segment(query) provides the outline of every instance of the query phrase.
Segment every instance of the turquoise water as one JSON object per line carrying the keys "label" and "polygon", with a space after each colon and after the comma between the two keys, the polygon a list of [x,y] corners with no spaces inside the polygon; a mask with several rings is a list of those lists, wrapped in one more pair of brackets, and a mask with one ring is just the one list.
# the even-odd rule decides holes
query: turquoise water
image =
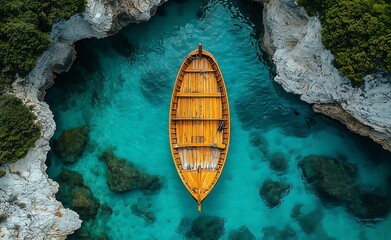
{"label": "turquoise water", "polygon": [[[307,154],[316,154],[345,159],[358,167],[359,182],[370,189],[377,189],[384,194],[390,191],[389,180],[391,166],[391,155],[368,140],[349,132],[341,125],[324,117],[314,114],[309,106],[299,101],[297,97],[286,93],[272,81],[270,69],[264,60],[257,41],[260,32],[261,12],[259,5],[245,2],[213,1],[175,1],[165,4],[148,23],[129,26],[113,37],[101,40],[91,39],[77,43],[78,58],[69,73],[59,76],[47,95],[46,99],[54,112],[57,128],[54,138],[58,138],[63,130],[87,124],[90,130],[88,145],[76,163],[64,166],[56,154],[50,153],[48,174],[54,179],[64,167],[82,173],[85,181],[102,204],[106,203],[114,210],[109,219],[97,219],[111,239],[176,239],[185,238],[179,227],[182,218],[193,219],[199,215],[195,203],[182,184],[172,163],[168,135],[168,115],[171,93],[177,72],[185,56],[201,42],[206,50],[214,54],[222,70],[227,86],[231,110],[231,143],[227,163],[221,178],[213,191],[203,203],[203,214],[223,217],[225,221],[225,232],[222,239],[226,239],[230,231],[246,225],[257,239],[274,239],[267,234],[267,227],[284,228],[289,225],[295,233],[295,239],[323,239],[327,236],[339,239],[389,239],[390,217],[374,223],[363,222],[353,217],[340,203],[324,203],[304,180],[297,163]],[[108,146],[115,146],[115,154],[135,163],[148,173],[163,176],[164,186],[158,195],[144,196],[139,190],[122,194],[112,193],[107,185],[105,175],[106,165],[97,158]],[[292,188],[278,207],[269,208],[259,196],[260,187],[266,178],[291,183]],[[287,173],[278,173],[269,167],[267,157],[250,143],[249,138],[255,134],[263,136],[268,144],[268,155],[278,152],[284,153],[289,163]],[[291,217],[291,211],[298,204],[303,204],[303,212],[315,209],[323,213],[315,230],[307,234],[297,221]],[[149,202],[156,217],[156,223],[147,223],[144,219],[132,214],[130,206],[138,201]]]}

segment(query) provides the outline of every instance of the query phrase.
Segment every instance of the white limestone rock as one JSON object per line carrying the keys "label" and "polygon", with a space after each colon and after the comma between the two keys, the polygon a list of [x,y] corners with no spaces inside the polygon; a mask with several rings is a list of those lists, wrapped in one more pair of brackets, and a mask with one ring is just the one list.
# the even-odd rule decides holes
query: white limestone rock
{"label": "white limestone rock", "polygon": [[78,214],[68,209],[64,209],[61,203],[55,199],[55,194],[58,190],[58,184],[47,177],[45,161],[47,153],[50,149],[49,144],[49,140],[53,136],[55,128],[55,122],[47,104],[43,102],[35,101],[26,92],[20,91],[16,95],[24,100],[27,106],[31,107],[33,111],[37,116],[37,123],[42,126],[41,133],[41,138],[37,140],[34,148],[30,150],[26,156],[15,163],[7,166],[7,173],[4,177],[0,179],[0,214],[4,214],[7,219],[0,226],[0,239],[63,239],[80,227],[81,223],[79,219]]}
{"label": "white limestone rock", "polygon": [[55,199],[55,195],[58,190],[58,184],[49,178],[46,173],[47,168],[45,164],[47,154],[50,148],[49,141],[55,130],[53,115],[48,106],[43,100],[45,90],[52,85],[56,74],[69,70],[76,56],[73,43],[81,39],[94,37],[101,38],[115,33],[128,23],[148,20],[155,12],[157,7],[167,0],[87,0],[87,7],[84,13],[73,16],[70,20],[58,22],[54,27],[51,34],[52,46],[39,58],[36,66],[26,78],[17,80],[13,85],[13,93],[24,101],[32,110],[37,117],[37,122],[41,127],[41,137],[25,157],[15,163],[8,166],[6,175],[0,179],[0,215],[4,215],[7,219],[0,223],[0,239],[65,239],[67,235],[71,234],[81,226],[81,221],[77,213],[63,207],[61,203]]}
{"label": "white limestone rock", "polygon": [[[391,79],[384,79],[380,74],[365,77],[365,85],[359,88],[353,88],[350,83],[332,64],[333,56],[323,45],[321,39],[321,26],[317,17],[309,17],[302,8],[297,6],[294,0],[271,0],[269,1],[262,1],[264,5],[263,19],[265,28],[265,34],[263,40],[265,47],[272,56],[277,75],[274,80],[283,86],[286,91],[299,94],[301,99],[311,104],[316,103],[318,111],[322,112],[341,121],[354,131],[362,135],[371,137],[375,141],[379,143],[386,149],[391,151],[391,100]],[[337,105],[349,114],[344,119],[340,119],[339,111],[332,112],[333,106],[326,111],[319,111],[323,106],[331,105]],[[362,127],[358,128],[352,126],[357,123],[353,119],[357,120],[364,125],[370,127],[363,132]],[[352,115],[352,119],[347,117]]]}

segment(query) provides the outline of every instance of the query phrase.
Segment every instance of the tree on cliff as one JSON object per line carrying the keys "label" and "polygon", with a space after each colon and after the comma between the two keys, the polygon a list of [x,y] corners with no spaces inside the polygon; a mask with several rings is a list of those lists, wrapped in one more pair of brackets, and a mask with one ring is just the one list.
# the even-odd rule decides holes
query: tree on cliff
{"label": "tree on cliff", "polygon": [[[7,163],[12,163],[25,156],[30,148],[34,145],[35,141],[39,138],[40,134],[39,127],[34,123],[35,117],[33,113],[25,106],[19,98],[9,94],[0,95],[0,167],[2,166]],[[1,178],[6,172],[1,168],[0,169],[0,176]]]}
{"label": "tree on cliff", "polygon": [[49,48],[51,43],[49,33],[54,23],[60,19],[66,19],[79,12],[83,11],[87,0],[0,0],[0,178],[6,173],[3,168],[4,164],[15,162],[26,155],[28,151],[39,137],[40,133],[39,128],[34,122],[35,118],[34,114],[24,105],[22,101],[13,95],[3,94],[12,83],[17,74],[22,77],[26,76],[36,64],[37,59],[45,50]]}
{"label": "tree on cliff", "polygon": [[364,77],[369,74],[375,73],[381,69],[391,72],[391,2],[386,0],[340,0],[336,1],[328,0],[298,0],[299,5],[304,6],[309,15],[314,15],[318,14],[322,25],[322,41],[326,48],[330,50],[335,58],[333,63],[352,83],[355,87],[361,85]]}
{"label": "tree on cliff", "polygon": [[44,51],[50,47],[50,42],[49,33],[54,23],[59,19],[66,19],[75,14],[84,10],[85,4],[85,0],[48,0],[44,1],[38,0],[0,0],[0,93],[14,80],[16,73],[23,77],[30,72],[35,65],[37,59]]}

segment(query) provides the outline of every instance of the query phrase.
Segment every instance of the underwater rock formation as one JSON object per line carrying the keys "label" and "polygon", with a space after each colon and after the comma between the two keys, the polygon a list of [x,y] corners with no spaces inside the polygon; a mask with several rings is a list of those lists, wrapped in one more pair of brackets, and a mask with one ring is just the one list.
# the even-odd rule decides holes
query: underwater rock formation
{"label": "underwater rock formation", "polygon": [[107,232],[107,221],[113,212],[109,205],[100,203],[99,201],[94,195],[89,187],[85,183],[83,177],[80,173],[71,170],[63,169],[60,175],[55,179],[60,185],[60,189],[56,196],[64,203],[64,207],[68,207],[78,212],[83,221],[80,229],[79,229],[73,234],[67,237],[70,239],[109,239],[105,235]]}
{"label": "underwater rock formation", "polygon": [[55,145],[54,149],[55,151],[65,163],[69,164],[70,163],[74,163],[80,155],[82,155],[84,149],[86,145],[88,140],[88,136],[89,132],[87,126],[83,126],[71,129],[63,131],[60,137],[55,141]]}
{"label": "underwater rock formation", "polygon": [[219,217],[214,216],[210,216],[202,215],[198,217],[192,222],[192,223],[190,231],[186,233],[186,237],[191,239],[192,238],[199,238],[205,240],[215,240],[220,238],[223,234],[225,230],[224,227],[224,219]]}
{"label": "underwater rock formation", "polygon": [[374,193],[364,192],[353,202],[348,205],[349,211],[357,217],[363,220],[370,219],[385,218],[389,213],[391,206],[391,199],[387,197]]}
{"label": "underwater rock formation", "polygon": [[302,205],[298,204],[292,209],[291,216],[293,218],[297,221],[303,230],[306,234],[310,234],[313,233],[318,226],[322,222],[324,215],[323,210],[319,207],[317,207],[305,213],[302,212]]}
{"label": "underwater rock formation", "polygon": [[321,24],[317,17],[309,17],[303,8],[298,7],[295,0],[256,0],[264,5],[263,12],[263,21],[264,27],[263,46],[271,55],[276,68],[276,75],[274,79],[288,92],[299,94],[302,100],[314,105],[313,110],[325,114],[340,121],[353,131],[361,135],[370,137],[376,142],[382,145],[384,149],[391,151],[391,101],[391,81],[380,74],[369,75],[364,78],[365,82],[360,88],[354,88],[346,78],[342,76],[332,64],[333,57],[329,50],[324,49],[321,37]]}
{"label": "underwater rock formation", "polygon": [[282,198],[288,193],[291,188],[291,185],[275,181],[269,179],[264,182],[261,187],[259,193],[261,197],[261,198],[265,200],[269,207],[273,208],[279,205]]}
{"label": "underwater rock formation", "polygon": [[373,192],[368,192],[363,189],[363,187],[356,183],[357,171],[354,165],[345,162],[341,162],[336,159],[322,156],[313,155],[305,156],[302,161],[300,161],[299,166],[303,171],[304,178],[315,187],[321,198],[326,201],[339,201],[346,204],[349,211],[358,218],[364,220],[382,218],[387,216],[391,208],[391,199]]}
{"label": "underwater rock formation", "polygon": [[357,172],[355,166],[349,163],[341,162],[336,159],[317,155],[310,155],[305,157],[300,161],[299,166],[302,169],[304,178],[310,183],[312,183],[318,192],[333,200],[335,200],[351,202],[359,196],[360,188],[356,182]]}
{"label": "underwater rock formation", "polygon": [[296,237],[296,233],[292,227],[288,225],[287,225],[282,229],[280,229],[275,226],[272,226],[266,227],[262,229],[263,235],[262,240],[284,240],[297,239]]}
{"label": "underwater rock formation", "polygon": [[288,162],[285,157],[284,153],[278,152],[279,153],[275,153],[269,156],[269,164],[270,168],[276,171],[284,172],[285,171],[288,169]]}
{"label": "underwater rock formation", "polygon": [[106,175],[108,185],[111,191],[116,192],[124,192],[137,189],[141,190],[146,194],[154,194],[160,191],[163,184],[161,180],[158,176],[150,175],[143,172],[134,165],[135,164],[124,159],[115,157],[113,152],[111,150],[107,150],[100,155],[100,159],[105,161],[108,167],[108,171]]}
{"label": "underwater rock formation", "polygon": [[266,156],[268,155],[269,149],[269,145],[265,137],[256,132],[251,132],[249,137],[249,141],[253,147],[254,146],[256,148]]}
{"label": "underwater rock formation", "polygon": [[131,206],[131,212],[135,215],[144,218],[145,222],[150,224],[156,222],[156,217],[153,211],[151,210],[152,206],[152,205],[147,199],[143,198],[139,198],[137,202]]}
{"label": "underwater rock formation", "polygon": [[243,226],[238,229],[235,229],[231,230],[228,236],[228,240],[254,240],[256,239],[252,232],[245,226]]}
{"label": "underwater rock formation", "polygon": [[100,207],[100,203],[92,193],[90,189],[85,184],[82,175],[74,171],[67,170],[63,170],[60,175],[56,180],[57,182],[61,183],[59,191],[57,195],[59,199],[61,199],[65,207],[69,207],[79,213],[81,219],[84,220],[95,218],[97,214]]}

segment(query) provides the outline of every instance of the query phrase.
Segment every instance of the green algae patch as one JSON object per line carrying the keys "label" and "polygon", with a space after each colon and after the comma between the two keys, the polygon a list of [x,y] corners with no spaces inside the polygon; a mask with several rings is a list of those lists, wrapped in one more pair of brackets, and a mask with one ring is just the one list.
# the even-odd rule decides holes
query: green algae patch
{"label": "green algae patch", "polygon": [[299,163],[299,167],[303,170],[303,176],[308,182],[313,184],[317,191],[321,194],[333,200],[337,200],[351,202],[358,197],[360,189],[356,182],[357,172],[355,166],[349,163],[341,162],[336,159],[322,156],[310,155],[303,158],[303,160]]}
{"label": "green algae patch", "polygon": [[232,229],[229,234],[228,236],[228,240],[256,240],[255,236],[254,235],[246,226],[243,226],[238,229]]}
{"label": "green algae patch", "polygon": [[275,181],[269,179],[265,181],[262,185],[260,190],[259,193],[262,199],[264,199],[270,208],[277,207],[280,203],[282,198],[288,193],[292,186],[281,182]]}
{"label": "green algae patch", "polygon": [[148,201],[148,199],[143,198],[139,198],[137,202],[131,206],[131,210],[132,214],[136,215],[136,216],[144,218],[144,220],[147,222],[145,223],[151,224],[156,222],[156,217],[154,213],[151,209],[152,207],[152,203]]}
{"label": "green algae patch", "polygon": [[[25,156],[30,148],[33,147],[40,134],[40,127],[34,122],[36,118],[34,114],[23,103],[19,98],[9,94],[0,95],[0,166],[9,163],[15,162]],[[4,171],[0,171],[0,177],[4,175]]]}
{"label": "green algae patch", "polygon": [[198,217],[193,221],[191,226],[191,230],[186,233],[186,237],[190,239],[196,238],[208,240],[220,239],[220,238],[224,233],[225,229],[224,225],[225,221],[224,218],[219,217],[215,216],[210,216],[202,215]]}
{"label": "green algae patch", "polygon": [[283,172],[285,172],[288,168],[289,167],[288,162],[285,157],[284,153],[278,152],[269,156],[269,164],[270,168],[276,171]]}
{"label": "green algae patch", "polygon": [[65,207],[69,207],[77,212],[82,220],[86,220],[95,218],[98,213],[100,206],[98,199],[94,196],[90,189],[85,184],[82,175],[74,171],[68,170],[63,170],[58,178],[54,179],[61,185],[59,191],[57,194],[58,199],[62,199],[61,200]]}
{"label": "green algae patch", "polygon": [[106,162],[108,169],[106,176],[108,185],[111,191],[119,193],[138,189],[143,191],[144,194],[153,194],[159,192],[163,185],[162,180],[158,176],[150,175],[141,171],[135,164],[124,159],[115,157],[115,156],[112,150],[108,149],[100,155],[100,159]]}
{"label": "green algae patch", "polygon": [[89,130],[85,125],[80,127],[71,129],[63,131],[61,135],[57,141],[55,141],[55,145],[54,149],[55,151],[65,163],[70,164],[68,163],[73,163],[77,160],[79,156],[81,156],[84,150],[88,140]]}
{"label": "green algae patch", "polygon": [[100,205],[98,201],[93,195],[89,189],[84,187],[77,187],[73,189],[72,189],[71,193],[72,199],[71,204],[71,208],[78,212],[83,220],[94,218],[95,218],[98,212]]}
{"label": "green algae patch", "polygon": [[391,200],[389,197],[380,195],[375,191],[366,191],[363,186],[359,185],[356,181],[357,175],[356,167],[352,164],[345,162],[341,162],[336,159],[323,156],[314,155],[310,155],[303,158],[299,165],[303,172],[304,178],[315,187],[316,190],[324,201],[340,202],[344,203],[348,211],[361,220],[372,220],[386,217],[391,209]]}

